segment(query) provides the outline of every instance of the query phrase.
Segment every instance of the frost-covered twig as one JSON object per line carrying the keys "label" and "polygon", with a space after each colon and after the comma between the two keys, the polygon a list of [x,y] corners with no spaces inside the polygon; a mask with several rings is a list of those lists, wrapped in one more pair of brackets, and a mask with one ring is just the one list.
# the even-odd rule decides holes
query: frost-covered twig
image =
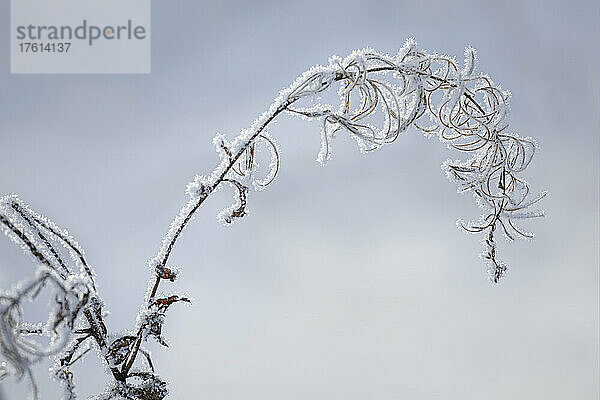
{"label": "frost-covered twig", "polygon": [[[477,71],[476,50],[467,47],[462,69],[454,58],[418,50],[414,39],[409,39],[397,55],[391,56],[366,49],[354,52],[344,59],[332,56],[328,66],[316,66],[307,71],[279,95],[268,110],[229,143],[221,134],[213,140],[221,161],[209,176],[197,175],[187,189],[190,199],[173,222],[158,253],[151,261],[151,265],[166,265],[170,254],[180,234],[207,197],[223,183],[233,183],[239,194],[238,203],[219,214],[219,219],[228,224],[245,214],[247,189],[250,183],[259,190],[272,182],[279,168],[279,153],[273,138],[264,132],[268,124],[282,112],[322,121],[321,146],[317,160],[323,164],[331,158],[331,141],[339,131],[345,131],[356,139],[362,151],[369,152],[395,140],[400,133],[413,126],[429,135],[436,135],[451,148],[474,155],[466,161],[447,161],[443,166],[448,176],[458,183],[460,192],[471,191],[486,212],[481,223],[461,224],[467,231],[491,233],[499,225],[508,238],[532,236],[515,225],[515,220],[543,216],[542,211],[524,212],[546,195],[544,191],[538,196],[531,199],[528,183],[519,175],[529,166],[537,145],[531,137],[524,138],[508,131],[509,93],[493,83],[490,77]],[[341,83],[338,91],[341,101],[337,107],[316,102],[306,107],[291,108],[295,103],[304,98],[313,99],[337,82]],[[265,181],[255,179],[254,151],[263,142],[274,155]],[[156,292],[152,289],[149,300]]]}
{"label": "frost-covered twig", "polygon": [[[99,349],[106,349],[107,330],[103,320],[102,304],[97,297],[93,273],[84,256],[84,252],[70,235],[47,218],[36,213],[15,195],[0,197],[0,227],[5,234],[31,255],[35,263],[39,265],[36,276],[30,281],[18,285],[12,290],[0,293],[0,353],[7,359],[8,364],[0,366],[0,379],[11,374],[19,376],[27,375],[31,384],[32,397],[37,398],[37,389],[29,366],[51,354],[62,361],[55,366],[55,376],[64,383],[67,391],[65,398],[74,398],[72,382],[67,378],[72,375],[68,368],[78,359],[71,360],[73,355],[65,356],[65,348],[70,347],[73,353],[78,350],[80,345],[88,339],[94,338]],[[34,301],[43,289],[48,289],[55,305],[55,309],[45,324],[32,325],[25,322],[22,310],[24,301]],[[40,341],[35,341],[26,336],[48,337],[53,345],[49,348]],[[76,322],[82,314],[87,322],[85,330],[78,328]],[[72,340],[74,345],[66,345]]]}
{"label": "frost-covered twig", "polygon": [[[189,302],[189,298],[176,295],[157,297],[160,284],[163,280],[175,281],[179,271],[169,265],[169,258],[180,235],[207,198],[216,190],[228,186],[234,189],[235,203],[218,214],[218,219],[227,225],[246,215],[250,185],[259,191],[272,183],[277,175],[280,164],[278,145],[265,130],[281,113],[321,122],[321,147],[317,160],[324,164],[332,157],[332,141],[344,131],[356,140],[361,151],[370,152],[396,140],[400,133],[413,126],[428,135],[435,135],[452,149],[472,154],[468,160],[446,162],[442,165],[449,178],[458,184],[460,192],[472,192],[484,212],[478,223],[459,223],[466,231],[484,234],[485,252],[481,255],[487,263],[491,281],[496,282],[505,274],[506,265],[498,260],[494,233],[501,229],[507,238],[533,236],[516,225],[515,220],[542,217],[544,212],[531,209],[546,193],[531,198],[529,184],[520,176],[530,163],[536,148],[535,140],[509,132],[507,123],[509,92],[503,90],[486,75],[477,72],[476,50],[468,48],[461,66],[454,58],[417,49],[414,39],[409,39],[397,55],[382,54],[370,49],[355,51],[346,58],[332,57],[328,65],[311,68],[280,93],[268,109],[252,125],[230,141],[218,134],[213,141],[220,159],[218,166],[208,175],[197,175],[187,188],[189,200],[172,223],[157,254],[149,262],[152,273],[144,303],[138,313],[135,330],[115,335],[109,334],[103,321],[102,304],[98,298],[91,269],[83,257],[83,252],[68,235],[46,219],[34,213],[15,197],[5,197],[0,204],[0,221],[6,232],[43,266],[42,276],[51,277],[65,297],[72,294],[74,281],[86,288],[85,297],[77,290],[78,308],[67,315],[73,338],[57,357],[56,375],[65,383],[68,398],[74,398],[71,365],[88,351],[93,340],[113,377],[113,383],[99,399],[163,399],[167,394],[166,383],[156,375],[149,353],[140,347],[149,337],[166,346],[162,329],[167,309],[174,303]],[[34,362],[10,347],[11,340],[44,329],[16,324],[5,307],[6,318],[1,321],[0,350],[17,372],[30,374],[29,365]],[[337,84],[340,103],[336,106],[322,103],[320,95]],[[261,174],[255,154],[265,148],[271,155],[271,165]],[[79,271],[67,264],[52,244],[56,240],[71,254]],[[8,304],[18,304],[27,291],[16,297],[6,297]],[[145,362],[134,368],[141,353]],[[83,309],[80,326],[73,325]],[[8,369],[0,367],[0,380]]]}

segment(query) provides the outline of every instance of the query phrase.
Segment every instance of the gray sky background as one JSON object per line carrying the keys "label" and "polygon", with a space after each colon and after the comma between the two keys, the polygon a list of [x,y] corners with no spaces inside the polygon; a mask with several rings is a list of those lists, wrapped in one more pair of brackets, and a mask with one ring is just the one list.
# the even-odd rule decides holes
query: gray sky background
{"label": "gray sky background", "polygon": [[[511,123],[515,132],[538,139],[541,149],[526,175],[535,191],[550,190],[544,205],[549,217],[527,224],[537,235],[535,241],[499,242],[511,274],[497,287],[487,283],[479,239],[455,228],[456,218],[474,219],[480,214],[470,196],[458,195],[439,167],[446,158],[459,156],[413,130],[375,154],[361,155],[349,138],[335,141],[335,159],[324,169],[315,162],[319,146],[319,125],[284,117],[270,131],[281,145],[282,170],[274,186],[250,196],[250,215],[228,229],[216,223],[215,212],[229,204],[231,193],[219,193],[186,231],[171,260],[184,270],[180,281],[162,290],[188,293],[195,299],[191,307],[173,307],[164,332],[172,346],[166,350],[151,344],[158,372],[171,382],[172,399],[591,399],[598,398],[598,257],[599,9],[595,1],[409,2],[399,1],[279,2],[186,1],[152,3],[152,75],[9,75],[9,1],[0,4],[0,194],[14,192],[71,232],[85,249],[98,274],[99,288],[111,312],[108,321],[113,330],[131,328],[150,275],[145,262],[155,254],[167,226],[185,200],[184,187],[194,174],[211,171],[217,160],[211,141],[217,131],[232,137],[263,111],[278,92],[309,66],[366,46],[394,54],[409,36],[415,36],[420,47],[461,57],[467,44],[479,49],[480,68],[513,93]],[[0,288],[31,274],[32,263],[16,246],[0,240]],[[101,364],[90,357],[74,372],[82,395],[98,393],[105,383]],[[9,399],[25,398],[18,385],[10,380],[0,386]],[[57,399],[56,389],[39,369],[45,399]]]}

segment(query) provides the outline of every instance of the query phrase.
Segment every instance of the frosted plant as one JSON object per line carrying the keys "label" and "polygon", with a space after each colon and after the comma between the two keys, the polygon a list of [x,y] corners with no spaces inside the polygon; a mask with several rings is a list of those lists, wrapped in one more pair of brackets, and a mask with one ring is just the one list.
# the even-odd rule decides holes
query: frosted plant
{"label": "frosted plant", "polygon": [[[100,355],[113,382],[97,399],[164,399],[167,394],[167,384],[155,372],[150,355],[141,345],[151,339],[166,347],[166,341],[162,327],[170,305],[190,300],[179,295],[158,298],[157,292],[162,281],[174,282],[180,271],[169,265],[169,257],[182,232],[205,201],[215,190],[230,186],[234,191],[234,203],[219,213],[218,219],[227,225],[246,215],[250,186],[259,191],[274,182],[280,167],[279,149],[273,137],[266,132],[268,125],[281,113],[321,122],[321,147],[316,160],[325,164],[332,156],[332,144],[335,136],[346,133],[356,140],[361,151],[370,152],[396,140],[399,135],[412,126],[430,136],[435,135],[450,148],[471,156],[461,161],[447,160],[442,166],[450,179],[457,183],[459,192],[472,192],[483,212],[478,221],[469,223],[459,220],[458,225],[466,231],[483,234],[484,250],[482,256],[487,264],[490,280],[497,283],[507,270],[506,265],[498,260],[495,234],[500,230],[509,239],[533,236],[515,223],[519,220],[542,217],[544,212],[531,209],[546,193],[531,197],[528,183],[520,176],[530,163],[536,148],[535,140],[509,132],[507,121],[510,94],[478,71],[475,49],[467,48],[462,66],[454,58],[417,49],[414,39],[409,39],[396,55],[381,54],[371,49],[355,51],[345,58],[332,57],[327,66],[312,67],[281,92],[268,109],[231,141],[219,133],[213,140],[220,162],[209,175],[197,175],[187,187],[188,201],[171,224],[159,251],[148,263],[152,273],[143,305],[138,313],[134,329],[120,334],[110,333],[104,321],[104,305],[95,286],[93,270],[84,258],[84,252],[67,232],[35,212],[13,195],[0,198],[0,224],[11,239],[24,248],[39,266],[38,274],[30,281],[0,295],[0,352],[7,361],[0,366],[0,379],[9,375],[26,376],[31,385],[33,399],[38,395],[30,366],[46,356],[54,356],[55,364],[52,372],[65,388],[65,399],[75,399],[72,365],[92,348]],[[30,325],[23,320],[22,305],[25,300],[34,300],[45,286],[53,292],[54,310],[46,324]],[[321,102],[321,94],[338,86],[339,104],[335,106]],[[258,168],[256,153],[266,149],[272,156],[267,169]],[[50,347],[33,338],[48,337]]]}

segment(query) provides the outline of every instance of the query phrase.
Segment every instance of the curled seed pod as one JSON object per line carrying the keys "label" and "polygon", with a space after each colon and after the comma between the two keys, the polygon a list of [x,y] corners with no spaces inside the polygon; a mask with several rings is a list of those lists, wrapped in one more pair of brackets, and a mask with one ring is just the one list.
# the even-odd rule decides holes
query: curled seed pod
{"label": "curled seed pod", "polygon": [[235,219],[244,217],[247,213],[247,197],[248,187],[242,185],[239,181],[232,179],[224,179],[223,182],[227,182],[233,185],[237,190],[236,203],[230,207],[224,210],[220,213],[218,217],[220,221],[226,224],[231,224]]}

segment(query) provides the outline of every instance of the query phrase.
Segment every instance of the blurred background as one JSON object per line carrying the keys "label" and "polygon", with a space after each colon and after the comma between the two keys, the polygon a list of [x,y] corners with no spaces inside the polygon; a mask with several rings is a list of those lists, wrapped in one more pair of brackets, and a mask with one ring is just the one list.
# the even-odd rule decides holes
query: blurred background
{"label": "blurred background", "polygon": [[[370,155],[360,154],[353,140],[343,136],[334,142],[335,157],[325,169],[314,161],[319,148],[319,125],[284,116],[269,130],[281,145],[282,167],[274,185],[249,197],[250,215],[227,229],[216,222],[216,212],[231,203],[231,192],[221,191],[203,208],[178,245],[170,262],[182,268],[181,280],[161,286],[164,293],[187,293],[195,299],[191,306],[173,306],[164,330],[170,349],[149,344],[159,373],[170,381],[171,399],[589,399],[598,398],[598,263],[599,5],[596,1],[410,2],[403,1],[215,2],[209,1],[152,2],[152,73],[148,75],[9,75],[9,1],[0,3],[0,194],[17,193],[30,205],[68,229],[78,240],[96,269],[99,289],[110,312],[108,323],[114,332],[133,327],[150,273],[145,262],[154,255],[171,220],[186,200],[184,188],[196,173],[208,173],[218,162],[211,140],[217,131],[232,137],[266,109],[279,90],[312,65],[366,46],[394,54],[413,35],[421,48],[457,56],[460,61],[466,45],[478,48],[481,69],[513,93],[511,123],[517,133],[537,138],[541,147],[526,175],[535,191],[550,190],[543,204],[548,217],[526,225],[537,234],[535,241],[500,242],[500,257],[509,264],[509,274],[497,287],[487,282],[479,236],[464,234],[455,227],[456,218],[476,219],[480,213],[470,195],[458,195],[439,167],[444,160],[460,156],[411,129],[394,143]],[[30,276],[34,266],[18,247],[6,240],[0,241],[0,288]],[[74,371],[81,398],[103,391],[106,380],[102,364],[90,355]],[[36,370],[44,399],[59,399],[58,388],[47,376],[48,362]],[[25,399],[24,386],[10,378],[0,383],[5,399]],[[48,310],[39,305],[34,314],[47,315]]]}

